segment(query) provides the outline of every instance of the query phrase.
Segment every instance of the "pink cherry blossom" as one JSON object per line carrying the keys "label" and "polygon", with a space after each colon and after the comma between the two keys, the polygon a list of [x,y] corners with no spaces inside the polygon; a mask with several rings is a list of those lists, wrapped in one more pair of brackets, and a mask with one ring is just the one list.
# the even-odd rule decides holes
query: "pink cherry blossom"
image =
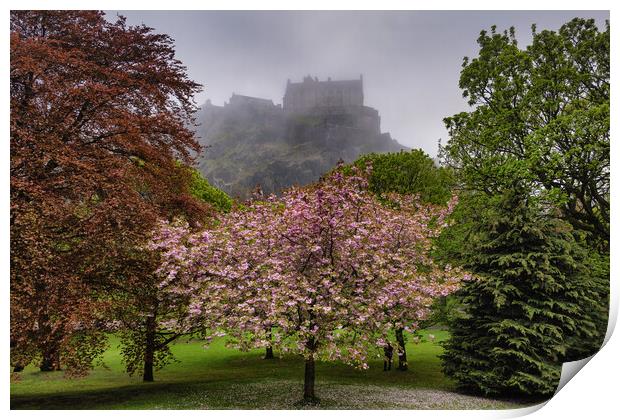
{"label": "pink cherry blossom", "polygon": [[390,343],[389,332],[396,328],[415,329],[419,321],[428,316],[433,299],[454,291],[465,274],[459,268],[438,266],[430,257],[433,239],[439,234],[456,202],[454,197],[447,206],[422,205],[416,197],[391,194],[378,198],[367,189],[367,170],[346,177],[338,170],[315,185],[304,188],[292,188],[281,196],[258,197],[226,215],[205,232],[191,233],[186,226],[163,224],[152,241],[151,248],[161,250],[163,261],[158,273],[163,279],[160,287],[172,295],[187,300],[189,310],[184,312],[177,326],[190,330],[200,326],[211,335],[225,332],[231,344],[243,350],[271,343],[276,351],[301,354],[312,360],[319,358],[338,360],[363,368],[376,353],[376,346]]}

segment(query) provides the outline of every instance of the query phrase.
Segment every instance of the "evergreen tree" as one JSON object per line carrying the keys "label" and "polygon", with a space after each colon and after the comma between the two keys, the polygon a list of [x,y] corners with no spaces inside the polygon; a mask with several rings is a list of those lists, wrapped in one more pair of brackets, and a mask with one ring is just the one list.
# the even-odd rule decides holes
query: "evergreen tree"
{"label": "evergreen tree", "polygon": [[450,325],[451,337],[445,345],[443,360],[445,373],[457,381],[461,388],[489,395],[507,394],[552,395],[558,384],[562,362],[566,360],[568,348],[578,339],[586,340],[595,336],[595,325],[589,315],[582,309],[598,305],[596,278],[584,276],[585,251],[575,239],[570,225],[553,216],[551,211],[536,203],[523,192],[512,191],[503,197],[494,216],[481,222],[468,266],[476,278],[465,285],[457,294],[463,312]]}

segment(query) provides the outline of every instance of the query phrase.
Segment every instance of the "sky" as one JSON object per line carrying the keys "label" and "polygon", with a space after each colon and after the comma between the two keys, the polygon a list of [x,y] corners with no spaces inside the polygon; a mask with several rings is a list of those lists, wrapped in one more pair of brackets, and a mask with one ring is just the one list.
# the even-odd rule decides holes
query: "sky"
{"label": "sky", "polygon": [[557,30],[564,23],[575,17],[594,18],[602,30],[609,15],[608,11],[250,11],[107,11],[110,19],[118,13],[126,17],[129,24],[145,24],[160,33],[166,33],[174,39],[177,56],[187,67],[189,76],[205,88],[195,99],[200,106],[209,98],[214,105],[222,105],[234,93],[271,99],[277,104],[282,102],[287,80],[301,81],[306,74],[323,80],[356,79],[363,75],[365,104],[378,110],[381,117],[381,129],[407,147],[422,149],[432,157],[436,156],[438,140],[445,144],[448,137],[442,118],[469,109],[457,84],[464,56],[475,57],[478,51],[476,40],[481,30],[497,25],[498,31],[514,26],[520,47],[525,48],[531,41],[531,24],[536,23],[538,32],[544,29]]}

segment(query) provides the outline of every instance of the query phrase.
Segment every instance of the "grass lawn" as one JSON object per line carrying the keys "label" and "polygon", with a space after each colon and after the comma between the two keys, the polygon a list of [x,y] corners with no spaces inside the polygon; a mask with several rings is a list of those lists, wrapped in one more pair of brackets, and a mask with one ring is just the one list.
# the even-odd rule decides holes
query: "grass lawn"
{"label": "grass lawn", "polygon": [[[117,342],[113,339],[103,358],[104,366],[99,366],[87,377],[79,379],[65,379],[62,372],[42,372],[30,365],[11,382],[11,409],[296,409],[302,394],[304,364],[301,357],[288,356],[281,359],[262,360],[264,349],[245,353],[226,348],[223,340],[216,341],[205,350],[198,341],[175,343],[173,352],[178,361],[155,373],[155,383],[143,383],[140,377],[130,377],[123,371]],[[524,407],[526,402],[487,399],[455,393],[453,384],[441,373],[439,355],[442,349],[436,342],[447,338],[446,331],[432,330],[435,342],[408,343],[409,372],[393,370],[385,373],[382,369],[382,358],[371,362],[368,370],[358,370],[340,363],[317,363],[316,392],[321,401],[318,408],[333,409],[416,409],[495,409]]]}

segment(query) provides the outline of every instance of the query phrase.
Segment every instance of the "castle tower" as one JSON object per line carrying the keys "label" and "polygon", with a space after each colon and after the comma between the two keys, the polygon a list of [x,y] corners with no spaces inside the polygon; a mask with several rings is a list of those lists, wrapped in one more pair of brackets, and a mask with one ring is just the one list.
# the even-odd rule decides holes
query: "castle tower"
{"label": "castle tower", "polygon": [[283,107],[285,111],[295,112],[304,111],[316,108],[339,108],[364,107],[363,92],[363,80],[361,76],[359,80],[350,80],[334,81],[330,78],[326,81],[319,81],[317,77],[305,76],[302,82],[293,83],[288,80],[285,94],[283,100]]}

